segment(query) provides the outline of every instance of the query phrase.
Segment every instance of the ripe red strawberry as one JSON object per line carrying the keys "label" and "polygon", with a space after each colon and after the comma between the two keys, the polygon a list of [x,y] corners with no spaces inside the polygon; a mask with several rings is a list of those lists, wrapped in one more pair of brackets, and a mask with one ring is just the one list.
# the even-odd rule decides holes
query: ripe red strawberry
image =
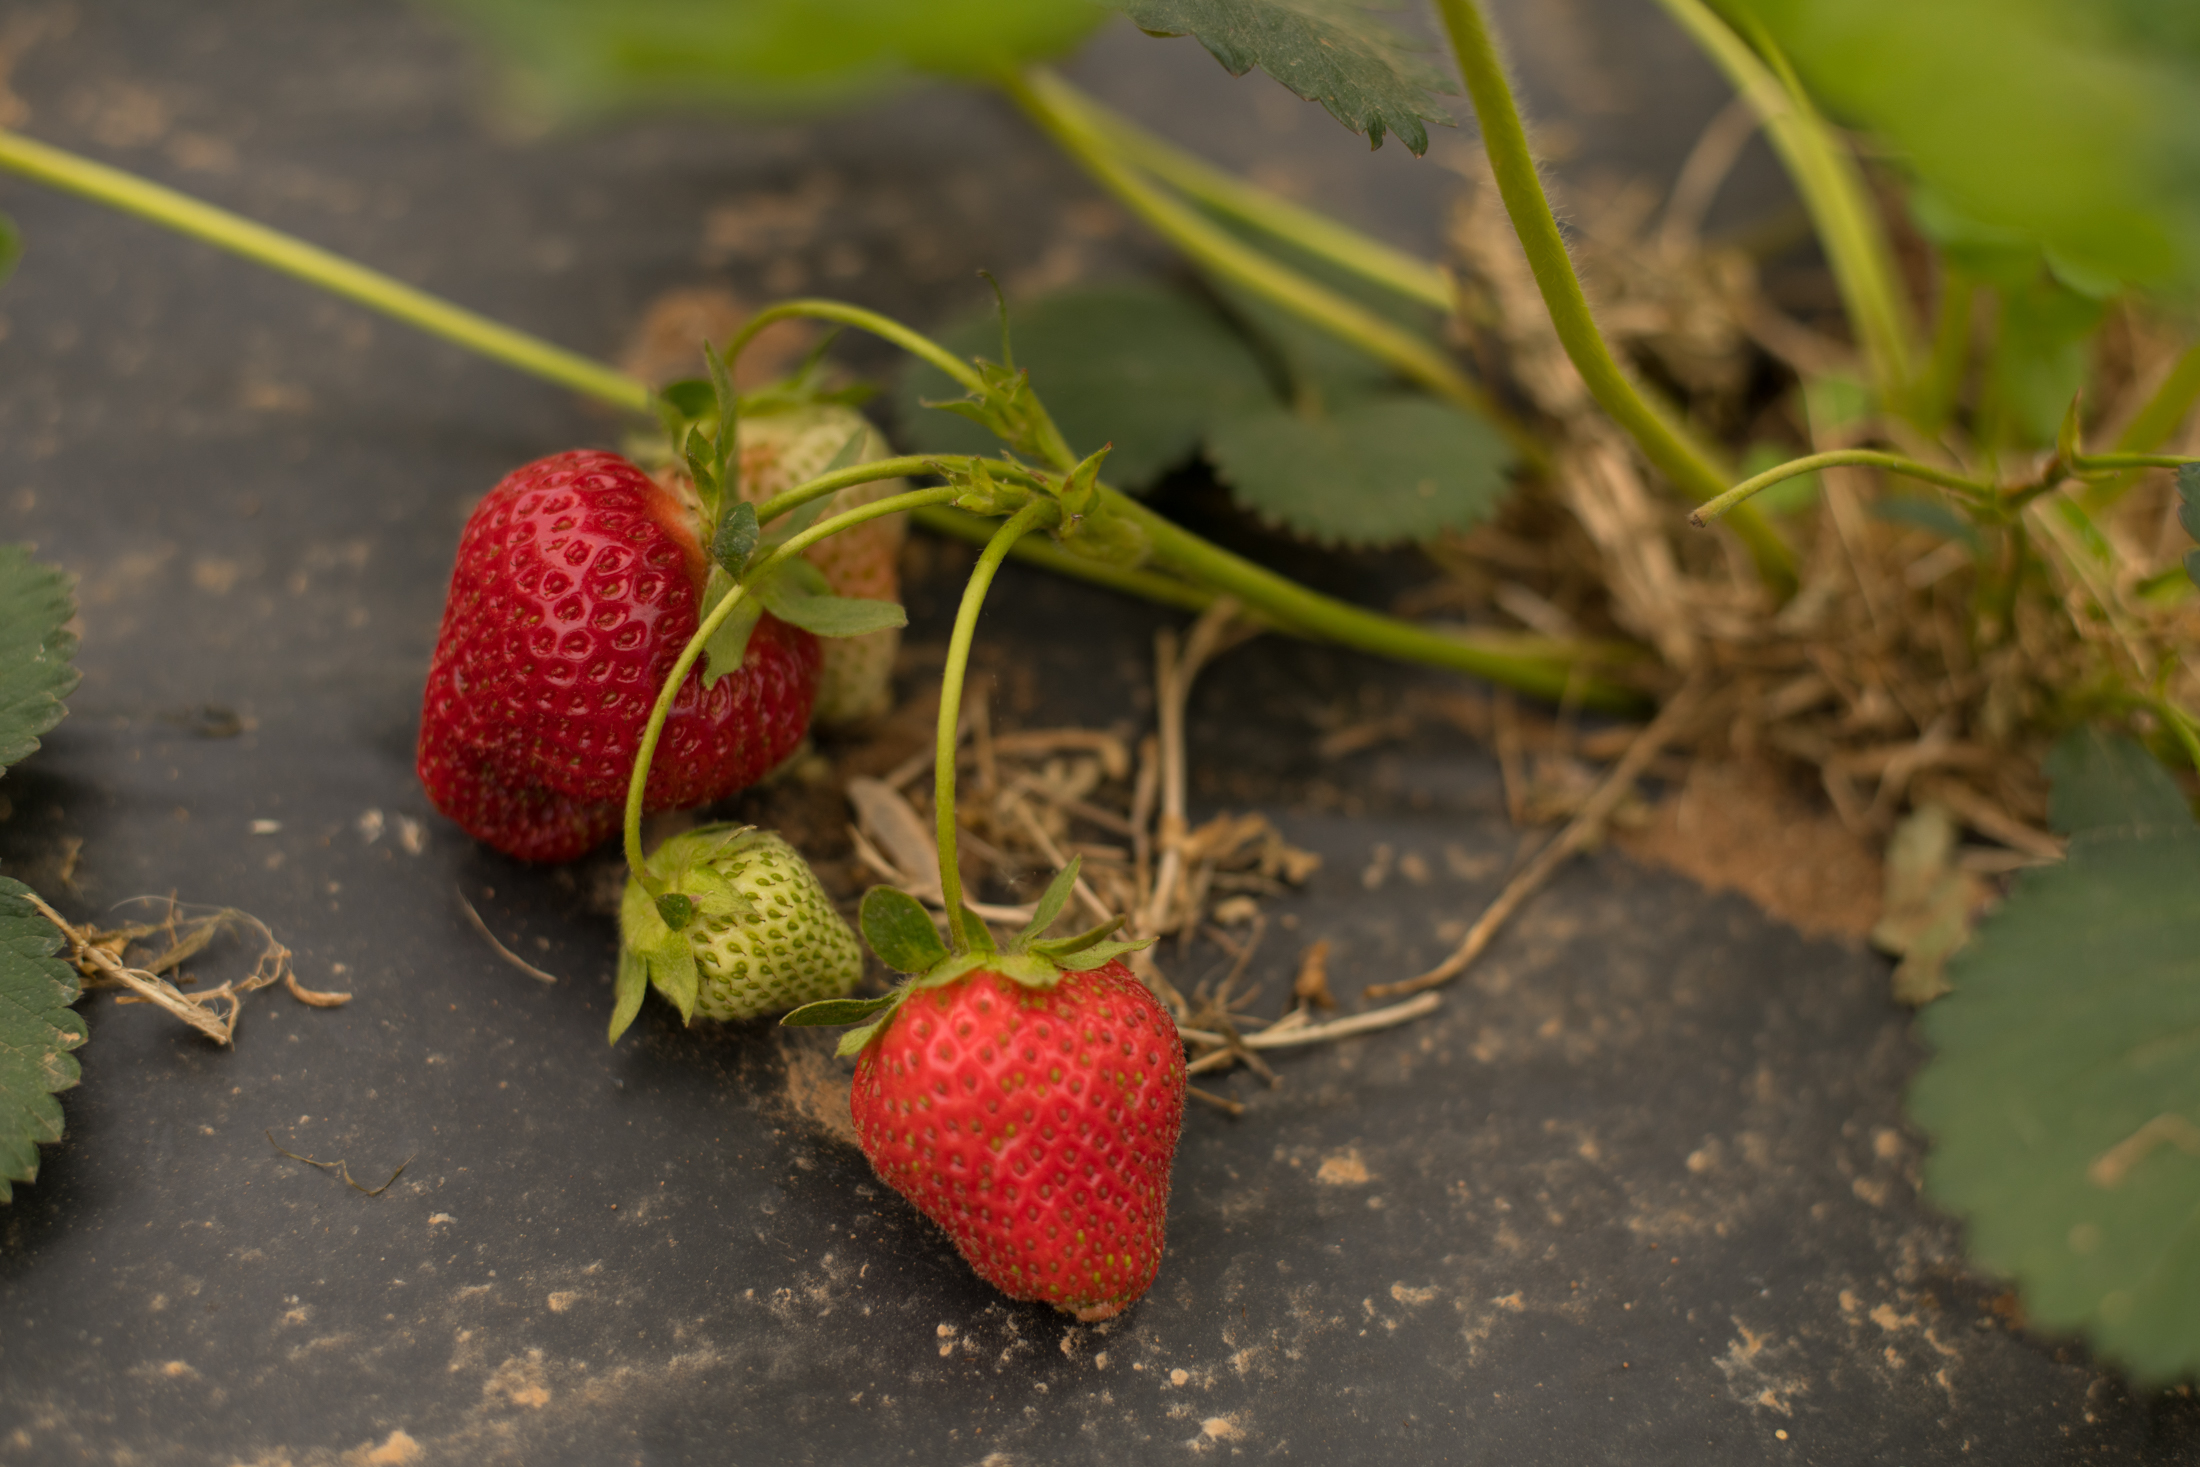
{"label": "ripe red strawberry", "polygon": [[883,1180],[943,1227],[975,1272],[1014,1299],[1044,1301],[1091,1322],[1116,1315],[1148,1290],[1160,1264],[1173,1158],[1185,1105],[1186,1067],[1174,1022],[1120,961],[1048,977],[1052,964],[989,953],[988,962],[933,986],[920,977],[860,1051],[851,1100],[858,1141]]}
{"label": "ripe red strawberry", "polygon": [[[615,830],[648,713],[668,672],[695,629],[707,569],[693,511],[626,460],[608,452],[579,450],[536,461],[507,475],[478,506],[465,526],[426,691],[418,753],[418,771],[436,807],[478,838],[522,860],[553,861],[577,857]],[[660,740],[644,800],[652,810],[702,805],[748,785],[793,751],[805,731],[817,688],[817,639],[766,614],[758,623],[739,667],[706,690],[701,663],[683,683]]]}

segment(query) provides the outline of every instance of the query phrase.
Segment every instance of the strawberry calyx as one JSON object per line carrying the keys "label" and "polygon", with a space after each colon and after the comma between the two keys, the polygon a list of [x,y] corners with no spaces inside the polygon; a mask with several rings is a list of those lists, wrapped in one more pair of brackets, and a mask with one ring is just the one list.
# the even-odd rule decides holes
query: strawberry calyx
{"label": "strawberry calyx", "polygon": [[720,823],[682,833],[664,842],[628,882],[620,910],[621,951],[609,1037],[614,1043],[637,1015],[647,989],[653,987],[691,1024],[699,1011],[708,1018],[745,1018],[848,992],[860,977],[863,965],[857,941],[800,854],[780,836],[754,826]]}
{"label": "strawberry calyx", "polygon": [[[836,596],[814,564],[779,552],[790,539],[813,526],[827,504],[825,496],[813,499],[780,516],[768,531],[760,523],[755,506],[739,495],[738,425],[744,412],[777,411],[824,398],[814,384],[817,368],[813,359],[790,383],[745,400],[734,393],[729,372],[714,346],[704,343],[708,379],[674,383],[658,395],[657,404],[664,431],[664,450],[650,456],[677,471],[667,477],[686,505],[691,524],[682,540],[708,549],[699,597],[699,620],[709,622],[715,609],[740,590],[744,598],[714,626],[705,643],[703,680],[706,689],[739,668],[755,626],[765,612],[820,637],[846,638],[906,625],[906,613],[896,603]],[[870,429],[856,428],[817,477],[832,475],[861,461]]]}
{"label": "strawberry calyx", "polygon": [[906,892],[883,886],[870,888],[861,903],[859,927],[870,948],[889,967],[908,976],[889,993],[875,997],[830,999],[796,1008],[780,1021],[789,1026],[861,1025],[842,1036],[837,1052],[841,1057],[855,1056],[878,1037],[909,998],[921,990],[945,987],[979,971],[995,973],[1029,989],[1044,990],[1059,985],[1066,973],[1090,971],[1150,945],[1152,939],[1130,941],[1113,939],[1126,919],[1121,916],[1069,937],[1050,939],[1041,936],[1057,920],[1075,888],[1082,859],[1074,856],[1036,904],[1031,922],[1004,948],[996,946],[989,930],[976,915],[964,909],[964,931],[971,941],[970,951],[951,953],[925,906]]}

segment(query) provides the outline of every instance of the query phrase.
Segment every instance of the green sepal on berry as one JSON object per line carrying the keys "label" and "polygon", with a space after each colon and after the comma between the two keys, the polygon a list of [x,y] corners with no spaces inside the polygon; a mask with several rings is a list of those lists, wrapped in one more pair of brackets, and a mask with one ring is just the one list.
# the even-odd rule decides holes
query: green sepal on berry
{"label": "green sepal on berry", "polygon": [[[622,901],[620,962],[609,1038],[615,1042],[637,1015],[646,988],[653,987],[679,1010],[683,1018],[744,1019],[846,995],[860,977],[864,963],[858,941],[800,855],[781,836],[751,827],[720,824],[700,828],[666,841],[647,861],[648,884],[630,876]],[[677,930],[667,919],[666,907],[686,902],[690,916]]]}
{"label": "green sepal on berry", "polygon": [[952,953],[923,904],[905,892],[882,886],[868,890],[858,916],[866,942],[885,965],[909,976],[889,994],[866,1000],[835,999],[810,1003],[787,1014],[780,1022],[790,1026],[834,1026],[869,1021],[843,1035],[837,1053],[844,1058],[860,1053],[885,1027],[908,998],[918,991],[946,986],[980,969],[1003,975],[1030,989],[1055,987],[1067,972],[1086,972],[1150,945],[1152,940],[1107,941],[1126,919],[1118,917],[1086,933],[1049,941],[1040,937],[1060,916],[1076,886],[1082,857],[1073,857],[1036,904],[1031,922],[1004,948],[997,948],[989,930],[977,916],[964,909],[965,930],[971,937],[971,951]]}

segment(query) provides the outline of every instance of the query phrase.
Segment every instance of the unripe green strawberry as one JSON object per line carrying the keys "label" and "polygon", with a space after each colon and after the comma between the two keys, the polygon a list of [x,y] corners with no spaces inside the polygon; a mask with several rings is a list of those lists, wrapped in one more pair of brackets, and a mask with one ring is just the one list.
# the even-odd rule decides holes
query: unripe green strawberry
{"label": "unripe green strawberry", "polygon": [[[854,433],[866,434],[856,462],[869,462],[891,456],[891,447],[858,411],[839,403],[813,403],[744,415],[737,423],[741,496],[758,504],[824,473]],[[827,639],[823,646],[814,722],[829,726],[857,722],[884,712],[891,702],[890,678],[899,645],[900,629],[891,628],[855,637]],[[833,594],[891,602],[899,600],[898,556],[906,535],[906,516],[893,515],[861,525],[811,547],[806,557],[822,571]],[[829,501],[822,514],[828,517],[907,490],[906,482],[896,479],[855,486],[841,491]]]}
{"label": "unripe green strawberry", "polygon": [[[630,876],[621,907],[622,952],[611,1038],[616,1039],[632,1020],[646,986],[654,985],[691,1021],[696,1014],[719,1020],[746,1019],[849,993],[863,972],[863,957],[856,937],[799,853],[776,833],[720,823],[696,829],[665,842],[646,862],[652,875],[663,884],[661,897]],[[677,931],[666,920],[667,905],[679,912],[684,901],[686,920]]]}

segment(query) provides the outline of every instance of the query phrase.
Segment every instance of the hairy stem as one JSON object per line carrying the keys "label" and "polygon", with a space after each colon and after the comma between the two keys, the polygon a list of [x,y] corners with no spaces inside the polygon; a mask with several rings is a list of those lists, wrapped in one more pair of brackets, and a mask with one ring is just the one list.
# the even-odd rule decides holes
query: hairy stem
{"label": "hairy stem", "polygon": [[662,732],[680,690],[711,639],[758,582],[814,543],[870,520],[947,501],[962,492],[949,485],[892,496],[828,518],[795,535],[745,571],[733,588],[705,615],[672,665],[646,722],[630,775],[623,820],[624,851],[631,872],[638,881],[649,884],[640,832],[647,781]]}
{"label": "hairy stem", "polygon": [[[1436,0],[1481,126],[1492,172],[1560,340],[1596,400],[1682,493],[1699,502],[1714,499],[1727,489],[1727,479],[1707,455],[1639,391],[1617,363],[1594,320],[1537,170],[1504,68],[1477,0]],[[1763,579],[1782,595],[1796,584],[1792,553],[1762,517],[1749,512],[1729,522],[1746,543]]]}
{"label": "hairy stem", "polygon": [[1548,450],[1537,436],[1498,405],[1436,344],[1387,320],[1239,240],[1192,207],[1158,189],[1123,162],[1100,127],[1078,109],[1076,96],[1048,71],[1003,76],[1000,85],[1060,147],[1141,218],[1198,264],[1299,316],[1373,356],[1426,389],[1492,422],[1529,466],[1539,472],[1548,468]]}
{"label": "hairy stem", "polygon": [[1890,243],[1861,172],[1831,126],[1820,116],[1760,27],[1754,38],[1766,55],[1761,57],[1702,0],[1657,0],[1758,112],[1769,140],[1785,166],[1810,216],[1883,401],[1908,416],[1918,408],[1913,378],[1919,332],[1902,289]]}
{"label": "hairy stem", "polygon": [[1011,516],[991,538],[968,579],[955,622],[942,676],[935,774],[936,827],[941,889],[953,950],[959,953],[970,951],[970,938],[966,930],[957,854],[956,753],[961,701],[978,615],[998,568],[1016,542],[1060,510],[1053,500],[1035,499]]}
{"label": "hairy stem", "polygon": [[1135,124],[1055,76],[1052,98],[1057,105],[1081,115],[1083,122],[1126,160],[1195,200],[1409,300],[1449,314],[1457,307],[1457,293],[1450,275],[1439,266],[1367,236],[1315,210],[1310,210],[1212,165]]}
{"label": "hairy stem", "polygon": [[1980,507],[1992,505],[1998,496],[1994,487],[1897,454],[1873,450],[1845,449],[1809,455],[1787,461],[1729,488],[1691,513],[1690,521],[1700,527],[1736,508],[1755,494],[1779,482],[1827,467],[1850,466],[1875,467],[1953,490]]}
{"label": "hairy stem", "polygon": [[386,275],[179,192],[5,130],[0,130],[0,166],[35,180],[139,216],[299,278],[491,358],[621,408],[648,413],[653,395],[646,385],[617,370],[450,303]]}

